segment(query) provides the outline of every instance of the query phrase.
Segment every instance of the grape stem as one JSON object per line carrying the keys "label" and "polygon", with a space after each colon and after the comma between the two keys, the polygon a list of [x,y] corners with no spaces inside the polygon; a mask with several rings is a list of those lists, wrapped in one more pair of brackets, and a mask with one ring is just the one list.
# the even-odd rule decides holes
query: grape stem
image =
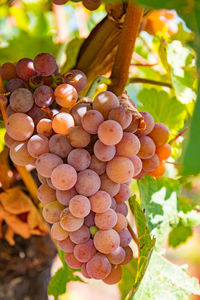
{"label": "grape stem", "polygon": [[184,135],[186,131],[187,132],[189,129],[190,128],[186,128],[183,130],[172,139],[169,143],[171,145],[175,142],[176,142],[178,138]]}
{"label": "grape stem", "polygon": [[139,242],[137,237],[130,225],[129,222],[127,227],[132,237],[132,238],[136,244],[139,250]]}
{"label": "grape stem", "polygon": [[159,81],[155,81],[150,79],[143,78],[139,78],[135,77],[136,78],[130,78],[129,83],[139,83],[150,84],[160,86],[171,88],[173,88],[171,84],[169,83]]}
{"label": "grape stem", "polygon": [[138,36],[139,31],[144,9],[139,6],[131,1],[129,1],[122,31],[120,38],[119,44],[115,58],[114,66],[113,67],[111,77],[112,83],[108,89],[117,95],[117,96],[121,95],[128,80],[129,70],[134,49],[137,36]]}
{"label": "grape stem", "polygon": [[95,78],[90,86],[86,95],[86,97],[91,98],[89,99],[93,99],[94,96],[96,92],[98,85],[102,84],[106,84],[107,85],[111,83],[111,80],[110,79],[103,76],[97,76],[99,77]]}

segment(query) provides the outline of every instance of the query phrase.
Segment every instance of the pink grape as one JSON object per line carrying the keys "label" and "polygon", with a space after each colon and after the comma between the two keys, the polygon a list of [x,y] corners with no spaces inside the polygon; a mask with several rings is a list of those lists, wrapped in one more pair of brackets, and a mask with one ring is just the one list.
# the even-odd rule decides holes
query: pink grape
{"label": "pink grape", "polygon": [[112,159],[115,156],[116,150],[114,145],[107,146],[109,145],[105,145],[99,140],[97,140],[94,145],[94,153],[97,158],[98,159],[102,161],[108,161]]}
{"label": "pink grape", "polygon": [[167,142],[169,138],[169,130],[167,126],[165,124],[161,123],[155,123],[153,130],[149,133],[149,135],[153,140],[157,147],[160,146],[161,146]]}
{"label": "pink grape", "polygon": [[31,137],[32,133],[33,135],[34,128],[34,124],[32,118],[27,115],[28,114],[20,113],[15,113],[8,118],[6,124],[6,130],[10,137],[18,141],[24,141]]}
{"label": "pink grape", "polygon": [[25,82],[22,79],[18,78],[14,78],[10,80],[6,83],[6,91],[11,93],[15,90],[19,88],[25,88],[27,87]]}
{"label": "pink grape", "polygon": [[128,111],[122,107],[119,106],[111,110],[108,115],[108,119],[110,120],[114,120],[118,122],[121,125],[122,129],[126,129],[131,123],[132,119],[132,115],[130,111]]}
{"label": "pink grape", "polygon": [[120,184],[118,183],[113,182],[107,175],[108,174],[104,174],[100,176],[101,181],[101,185],[100,189],[107,192],[112,197],[113,197],[118,193],[120,188]]}
{"label": "pink grape", "polygon": [[59,134],[67,135],[69,133],[70,129],[74,127],[74,122],[73,117],[68,113],[63,112],[56,114],[53,119],[52,123],[52,127],[55,132]]}
{"label": "pink grape", "polygon": [[124,261],[125,257],[125,250],[121,247],[119,246],[118,248],[111,253],[107,255],[108,260],[109,258],[110,263],[112,263],[114,265],[120,264]]}
{"label": "pink grape", "polygon": [[88,169],[78,173],[77,180],[75,187],[76,191],[81,195],[83,195],[87,197],[92,195],[96,193],[99,190],[101,182],[99,176],[93,171],[89,169]]}
{"label": "pink grape", "polygon": [[70,144],[69,141],[66,136],[59,134],[54,134],[49,140],[49,146],[50,152],[55,154],[63,158],[67,157],[70,152],[73,148]]}
{"label": "pink grape", "polygon": [[38,198],[41,202],[46,204],[47,203],[54,201],[56,201],[56,192],[46,184],[43,184],[39,186],[37,193]]}
{"label": "pink grape", "polygon": [[56,102],[61,106],[65,108],[72,108],[75,104],[78,98],[78,95],[76,90],[72,85],[65,83],[58,85],[55,90],[54,95]]}
{"label": "pink grape", "polygon": [[75,258],[73,253],[66,253],[65,258],[65,260],[68,266],[73,269],[79,269],[81,267],[82,263],[80,262]]}
{"label": "pink grape", "polygon": [[27,149],[27,142],[14,142],[11,147],[10,150],[10,156],[12,161],[16,164],[20,166],[27,166],[25,165],[30,164],[34,165],[35,163],[35,158],[32,157],[29,153]]}
{"label": "pink grape", "polygon": [[83,129],[83,128],[79,126],[75,126],[75,127],[70,129],[68,136],[68,138],[70,142],[73,147],[82,148],[87,146],[90,142],[90,134]]}
{"label": "pink grape", "polygon": [[76,195],[70,200],[69,205],[69,209],[72,215],[79,218],[83,218],[87,216],[89,214],[90,210],[90,202],[88,198],[84,196],[80,195]]}
{"label": "pink grape", "polygon": [[73,69],[63,75],[64,79],[64,82],[69,84],[73,86],[77,91],[79,93],[83,90],[84,90],[87,84],[87,78],[85,74],[81,71],[79,70]]}
{"label": "pink grape", "polygon": [[106,145],[115,145],[119,143],[122,138],[123,134],[123,132],[122,128],[119,123],[113,120],[107,120],[100,124],[100,125],[98,128],[98,136],[101,142]]}
{"label": "pink grape", "polygon": [[56,190],[55,186],[53,185],[50,177],[48,178],[46,178],[46,183],[47,181],[48,186],[55,190]]}
{"label": "pink grape", "polygon": [[141,145],[140,149],[137,155],[142,159],[147,159],[151,157],[155,154],[156,147],[154,141],[148,136],[142,136],[139,138]]}
{"label": "pink grape", "polygon": [[111,209],[116,210],[117,206],[116,201],[112,196],[111,200],[112,198],[112,203],[110,208],[113,208]]}
{"label": "pink grape", "polygon": [[124,247],[128,246],[131,241],[132,238],[130,232],[126,229],[122,230],[120,233],[119,231],[120,241],[120,246]]}
{"label": "pink grape", "polygon": [[119,203],[121,204],[117,204],[116,211],[115,209],[116,213],[119,213],[125,216],[129,215],[128,214],[128,208],[126,203]]}
{"label": "pink grape", "polygon": [[9,136],[7,132],[6,132],[4,136],[4,141],[6,145],[6,146],[10,148],[12,145],[12,144],[16,142],[16,140],[15,140]]}
{"label": "pink grape", "polygon": [[[35,125],[39,125],[37,124],[41,121],[40,120],[44,119],[46,119],[44,120],[49,119],[49,116],[45,111],[41,110],[43,109],[34,104],[32,107],[27,113],[32,119]],[[43,132],[37,132],[40,134],[46,135],[42,133]],[[53,122],[50,119],[51,123]],[[52,126],[51,127],[52,129]],[[37,129],[38,131],[38,128]]]}
{"label": "pink grape", "polygon": [[140,142],[137,136],[132,133],[126,132],[124,132],[121,140],[116,146],[116,150],[117,154],[121,156],[130,157],[135,155],[139,152],[140,148]]}
{"label": "pink grape", "polygon": [[56,62],[54,58],[51,54],[47,53],[39,53],[35,58],[33,63],[35,68],[36,72],[43,76],[48,76],[54,73],[57,67]]}
{"label": "pink grape", "polygon": [[112,202],[110,195],[107,192],[99,190],[98,192],[97,192],[89,198],[91,207],[91,210],[97,213],[103,213],[107,211],[110,207]]}
{"label": "pink grape", "polygon": [[63,229],[60,225],[60,224],[61,223],[57,222],[53,224],[51,228],[51,235],[53,238],[54,239],[58,241],[60,241],[65,240],[68,236],[68,232],[64,230]]}
{"label": "pink grape", "polygon": [[105,119],[107,119],[109,112],[114,108],[119,107],[119,101],[116,95],[109,91],[104,91],[100,93],[99,93],[95,98],[93,102],[93,109],[97,110],[97,111],[101,112]]}
{"label": "pink grape", "polygon": [[83,263],[81,266],[81,271],[82,275],[86,278],[91,278],[88,273],[86,269],[86,263]]}
{"label": "pink grape", "polygon": [[50,153],[45,153],[38,157],[36,161],[36,168],[38,173],[45,177],[51,177],[52,171],[59,165],[63,164],[63,163],[62,159],[58,156],[54,154]]}
{"label": "pink grape", "polygon": [[104,162],[100,160],[93,154],[91,157],[91,162],[89,166],[90,169],[94,171],[99,175],[101,175],[105,172],[106,168],[106,162]]}
{"label": "pink grape", "polygon": [[74,149],[69,153],[68,158],[67,160],[69,165],[73,166],[76,171],[81,171],[88,168],[90,164],[91,160],[91,157],[88,151],[84,149]]}
{"label": "pink grape", "polygon": [[33,65],[33,60],[32,60],[28,58],[23,58],[19,60],[16,65],[16,70],[17,76],[24,80],[24,81],[28,81],[31,77],[36,75],[36,72]]}
{"label": "pink grape", "polygon": [[71,166],[67,164],[60,164],[52,171],[51,178],[52,184],[57,188],[55,189],[64,190],[68,190],[72,188],[75,184],[77,180],[77,174],[75,169]]}
{"label": "pink grape", "polygon": [[50,87],[46,85],[42,85],[35,89],[35,90],[33,94],[33,97],[36,105],[40,107],[49,107],[53,102],[53,89]]}
{"label": "pink grape", "polygon": [[56,197],[59,202],[65,206],[68,206],[71,198],[75,196],[76,194],[77,196],[77,193],[74,187],[70,189],[65,191],[60,190],[56,190]]}
{"label": "pink grape", "polygon": [[108,254],[112,252],[119,247],[120,243],[120,239],[119,235],[115,230],[111,229],[107,230],[101,230],[97,231],[94,237],[94,244],[97,250],[104,254]]}
{"label": "pink grape", "polygon": [[58,244],[61,249],[62,250],[66,253],[73,253],[75,245],[75,243],[73,243],[69,237],[69,235],[67,238],[61,241],[60,240]]}
{"label": "pink grape", "polygon": [[87,111],[81,120],[82,125],[85,131],[91,134],[97,134],[98,128],[100,124],[104,121],[104,119],[102,115],[99,111],[95,110],[91,110]]}
{"label": "pink grape", "polygon": [[117,222],[117,215],[113,209],[109,209],[103,213],[96,213],[95,218],[95,223],[98,228],[104,230],[112,229],[116,224]]}
{"label": "pink grape", "polygon": [[81,126],[81,120],[86,113],[87,111],[91,109],[91,107],[89,103],[81,103],[76,105],[72,108],[71,113],[74,119],[76,126]]}
{"label": "pink grape", "polygon": [[127,264],[132,260],[133,256],[133,252],[131,248],[129,247],[131,246],[128,246],[123,248],[125,251],[125,258],[123,262],[120,264],[125,265]]}
{"label": "pink grape", "polygon": [[143,111],[141,111],[140,114],[144,117],[144,121],[146,125],[146,128],[144,130],[140,129],[137,130],[136,134],[138,134],[140,136],[147,135],[153,130],[154,126],[154,120],[152,116],[147,112]]}
{"label": "pink grape", "polygon": [[111,265],[108,259],[103,255],[99,253],[97,253],[86,265],[86,270],[89,276],[92,278],[101,280],[108,276],[111,271]]}
{"label": "pink grape", "polygon": [[28,151],[32,157],[36,158],[45,153],[48,153],[49,151],[49,142],[47,137],[40,135],[33,135],[29,140],[27,144],[27,147]]}
{"label": "pink grape", "polygon": [[126,217],[122,214],[121,213],[117,213],[117,222],[115,226],[112,228],[118,232],[120,232],[124,230],[125,228],[126,230],[127,225],[127,221]]}
{"label": "pink grape", "polygon": [[91,227],[95,225],[94,219],[95,215],[96,214],[92,211],[90,211],[90,212],[84,219],[84,223],[87,227]]}
{"label": "pink grape", "polygon": [[115,157],[110,161],[108,162],[106,168],[106,172],[109,178],[113,181],[117,183],[125,183],[127,182],[133,177],[134,173],[134,167],[132,163],[128,158],[124,157],[121,157],[117,156],[119,157]]}
{"label": "pink grape", "polygon": [[46,178],[41,175],[38,173],[37,175],[40,182],[40,183],[45,184],[47,184]]}
{"label": "pink grape", "polygon": [[79,229],[75,231],[71,232],[70,233],[70,238],[73,243],[77,244],[81,244],[87,242],[90,238],[90,231],[88,227],[84,225]]}
{"label": "pink grape", "polygon": [[20,113],[28,112],[32,107],[34,103],[33,97],[31,91],[25,88],[20,88],[18,89],[17,89],[11,94],[10,99],[10,105],[12,109],[16,112],[22,112]]}
{"label": "pink grape", "polygon": [[87,262],[91,259],[93,258],[96,253],[96,248],[94,246],[93,240],[91,239],[90,238],[87,242],[76,245],[74,249],[74,255],[77,260],[83,263],[83,262]]}
{"label": "pink grape", "polygon": [[132,177],[137,180],[138,180],[146,176],[147,174],[147,172],[146,172],[142,169],[140,173],[136,176]]}
{"label": "pink grape", "polygon": [[59,221],[60,220],[60,216],[64,208],[64,206],[59,203],[60,202],[55,201],[47,203],[43,208],[43,209],[42,213],[44,218],[48,223],[52,224]]}
{"label": "pink grape", "polygon": [[134,120],[134,118],[131,123],[125,130],[125,132],[129,132],[134,133],[136,132],[139,126],[140,120],[138,119]]}
{"label": "pink grape", "polygon": [[135,155],[136,156],[129,157],[129,158],[132,162],[134,166],[134,176],[136,176],[141,172],[142,168],[142,161],[139,157]]}
{"label": "pink grape", "polygon": [[82,218],[78,218],[74,216],[70,213],[69,208],[65,208],[62,212],[60,216],[60,224],[63,229],[69,232],[72,232],[78,230],[83,225],[84,219]]}
{"label": "pink grape", "polygon": [[103,280],[104,283],[112,285],[112,284],[116,284],[117,283],[121,280],[122,276],[122,269],[120,265],[116,266],[113,266],[111,271],[109,275]]}
{"label": "pink grape", "polygon": [[119,192],[115,195],[115,199],[117,204],[122,203],[128,200],[130,196],[130,191],[129,187],[125,184],[122,184],[121,183]]}
{"label": "pink grape", "polygon": [[6,114],[7,118],[16,113],[11,107],[9,103],[6,108]]}
{"label": "pink grape", "polygon": [[143,169],[146,172],[151,172],[155,170],[159,165],[159,159],[157,155],[158,154],[154,154],[151,158],[147,159],[145,159],[142,161]]}

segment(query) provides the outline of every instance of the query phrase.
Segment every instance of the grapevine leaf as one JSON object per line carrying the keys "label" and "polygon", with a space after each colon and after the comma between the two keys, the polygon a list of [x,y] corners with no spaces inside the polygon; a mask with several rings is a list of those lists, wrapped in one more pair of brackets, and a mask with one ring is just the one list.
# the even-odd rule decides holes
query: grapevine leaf
{"label": "grapevine leaf", "polygon": [[177,216],[178,212],[177,205],[177,193],[179,189],[179,181],[164,177],[159,179],[155,179],[149,176],[145,176],[145,177],[137,182],[139,187],[142,207],[145,208],[147,223],[153,235],[155,235],[157,241],[157,245],[162,244],[165,240],[170,230],[170,223],[174,221]]}
{"label": "grapevine leaf", "polygon": [[193,232],[191,227],[185,226],[180,224],[176,227],[170,232],[169,237],[169,246],[173,247],[174,248],[187,241],[189,237],[191,237]]}
{"label": "grapevine leaf", "polygon": [[171,98],[167,92],[163,91],[159,91],[155,89],[143,89],[138,93],[138,98],[142,106],[139,107],[139,111],[140,110],[148,111],[153,117],[155,122],[162,122],[168,126],[171,132],[175,132],[184,127],[184,120],[186,116],[185,108],[184,105],[179,102],[175,97]]}
{"label": "grapevine leaf", "polygon": [[125,299],[129,293],[130,294],[131,294],[134,288],[134,280],[136,276],[138,261],[136,258],[132,258],[134,259],[128,264],[129,265],[123,266],[123,274],[122,279],[119,283],[119,286],[121,294],[121,300]]}
{"label": "grapevine leaf", "polygon": [[177,266],[173,264],[157,253],[153,252],[150,262],[145,275],[136,293],[129,299],[134,300],[155,300],[159,299],[166,300],[184,300],[188,299],[187,295],[193,294],[200,295],[200,289],[197,278],[190,278],[187,274],[182,268]]}

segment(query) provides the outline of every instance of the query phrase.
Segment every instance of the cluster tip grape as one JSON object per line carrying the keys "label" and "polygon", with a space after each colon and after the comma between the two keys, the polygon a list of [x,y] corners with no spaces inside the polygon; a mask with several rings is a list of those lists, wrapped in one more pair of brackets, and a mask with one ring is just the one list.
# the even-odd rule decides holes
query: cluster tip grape
{"label": "cluster tip grape", "polygon": [[[2,98],[4,103],[8,102],[6,110],[7,116],[5,142],[10,149],[11,160],[17,165],[24,166],[30,164],[35,166],[41,184],[38,189],[38,197],[43,207],[43,218],[52,225],[51,230],[52,237],[57,241],[59,246],[65,253],[66,263],[73,269],[81,269],[82,274],[87,278],[92,278],[103,281],[108,284],[114,284],[120,281],[122,274],[122,265],[128,264],[134,255],[130,246],[131,234],[128,229],[127,217],[128,209],[126,202],[130,196],[129,184],[132,178],[139,179],[148,174],[154,177],[161,177],[165,171],[165,161],[170,156],[171,148],[168,143],[169,133],[168,127],[161,123],[155,123],[153,118],[148,112],[140,112],[141,116],[145,123],[145,127],[140,129],[139,120],[135,120],[131,112],[120,105],[119,98],[113,93],[109,91],[104,91],[97,94],[93,101],[87,102],[80,101],[79,93],[86,88],[87,79],[84,73],[78,70],[72,70],[65,74],[59,74],[57,65],[53,56],[47,53],[41,53],[33,60],[26,58],[19,60],[17,64],[7,63],[1,66],[1,75],[5,83],[7,97]],[[135,106],[131,98],[130,103]]]}

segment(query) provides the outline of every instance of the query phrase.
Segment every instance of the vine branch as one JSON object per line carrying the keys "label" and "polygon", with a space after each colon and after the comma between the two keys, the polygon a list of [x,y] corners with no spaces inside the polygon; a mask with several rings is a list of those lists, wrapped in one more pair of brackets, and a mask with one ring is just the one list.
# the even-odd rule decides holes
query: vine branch
{"label": "vine branch", "polygon": [[114,66],[113,67],[111,77],[112,83],[109,89],[117,95],[121,95],[128,80],[129,69],[135,45],[136,39],[138,35],[143,14],[144,10],[136,4],[130,1],[128,4],[127,10],[123,27],[122,32],[120,38],[119,44],[115,58]]}
{"label": "vine branch", "polygon": [[129,81],[129,83],[139,83],[150,84],[160,86],[171,88],[173,88],[172,85],[172,84],[166,82],[158,81],[153,80],[144,78],[140,78],[134,77],[136,78],[131,78]]}

